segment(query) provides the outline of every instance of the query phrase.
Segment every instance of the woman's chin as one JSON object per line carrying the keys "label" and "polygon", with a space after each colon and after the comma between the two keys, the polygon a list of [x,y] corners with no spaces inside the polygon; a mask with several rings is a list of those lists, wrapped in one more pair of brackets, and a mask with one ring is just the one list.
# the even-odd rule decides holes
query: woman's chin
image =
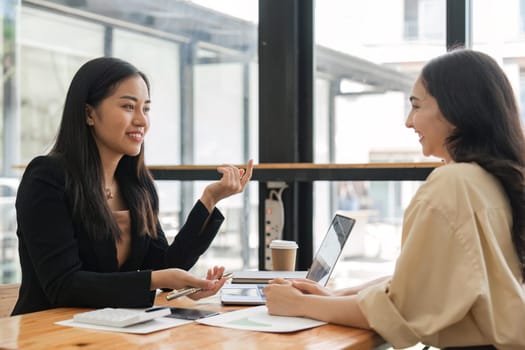
{"label": "woman's chin", "polygon": [[139,150],[135,150],[126,152],[126,155],[131,157],[138,156],[140,153],[140,148]]}

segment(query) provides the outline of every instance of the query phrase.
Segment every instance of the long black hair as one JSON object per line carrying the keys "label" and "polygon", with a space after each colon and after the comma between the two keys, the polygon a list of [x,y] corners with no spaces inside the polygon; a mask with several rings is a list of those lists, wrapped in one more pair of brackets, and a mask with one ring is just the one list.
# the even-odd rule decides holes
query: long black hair
{"label": "long black hair", "polygon": [[421,72],[421,80],[427,91],[435,98],[444,117],[456,128],[446,142],[447,150],[455,162],[475,162],[497,178],[503,187],[509,199],[512,210],[513,225],[512,230],[512,240],[521,265],[522,280],[525,281],[525,189],[524,185],[525,141],[513,90],[504,72],[495,60],[486,54],[472,50],[458,48],[427,63]]}
{"label": "long black hair", "polygon": [[[86,124],[86,106],[89,105],[95,108],[106,98],[111,95],[122,81],[132,76],[140,76],[146,84],[149,92],[150,86],[147,77],[135,67],[129,63],[119,59],[110,57],[101,57],[89,61],[81,66],[73,78],[66,97],[62,118],[56,141],[49,155],[58,157],[63,163],[66,169],[66,194],[73,207],[72,215],[75,223],[84,226],[92,239],[120,238],[120,231],[108,205],[104,192],[102,166],[97,146],[90,127]],[[120,192],[130,211],[132,230],[153,237],[157,236],[158,197],[154,186],[153,179],[144,162],[144,144],[137,156],[124,155],[117,166],[115,176],[120,188]]]}

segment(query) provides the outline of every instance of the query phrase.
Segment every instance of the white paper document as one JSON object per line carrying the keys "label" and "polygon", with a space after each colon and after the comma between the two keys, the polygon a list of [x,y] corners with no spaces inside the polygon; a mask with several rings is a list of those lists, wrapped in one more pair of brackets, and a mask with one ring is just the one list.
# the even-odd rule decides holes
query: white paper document
{"label": "white paper document", "polygon": [[319,321],[307,318],[297,317],[277,316],[269,315],[266,305],[251,307],[234,311],[223,313],[219,315],[196,320],[196,322],[212,326],[267,332],[292,332],[312,328],[326,324],[326,322]]}
{"label": "white paper document", "polygon": [[114,327],[95,325],[86,323],[76,322],[72,319],[56,322],[56,324],[66,326],[98,330],[107,331],[140,334],[145,334],[191,323],[194,321],[188,320],[164,317],[160,317],[153,320],[126,327]]}

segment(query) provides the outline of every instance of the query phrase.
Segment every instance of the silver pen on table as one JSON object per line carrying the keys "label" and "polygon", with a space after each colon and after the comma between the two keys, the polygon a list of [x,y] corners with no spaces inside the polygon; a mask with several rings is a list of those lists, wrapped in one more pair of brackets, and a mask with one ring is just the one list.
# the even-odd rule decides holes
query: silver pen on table
{"label": "silver pen on table", "polygon": [[[166,297],[167,300],[171,300],[199,292],[203,290],[202,288],[194,287],[186,287],[181,289],[175,290],[169,293]],[[227,273],[220,277],[223,278],[231,278],[233,274],[231,273]]]}

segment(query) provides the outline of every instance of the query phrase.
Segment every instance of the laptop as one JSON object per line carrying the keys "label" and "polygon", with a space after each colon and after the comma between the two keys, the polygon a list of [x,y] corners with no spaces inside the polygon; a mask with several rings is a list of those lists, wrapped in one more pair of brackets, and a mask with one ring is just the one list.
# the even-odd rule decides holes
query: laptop
{"label": "laptop", "polygon": [[227,305],[260,305],[265,304],[265,300],[263,289],[267,284],[270,279],[279,278],[306,278],[315,281],[324,286],[328,281],[343,250],[349,236],[355,224],[355,219],[336,213],[333,218],[326,234],[314,257],[313,261],[308,271],[242,271],[233,273],[233,279],[231,284],[227,284],[222,287],[220,295],[222,304]]}

